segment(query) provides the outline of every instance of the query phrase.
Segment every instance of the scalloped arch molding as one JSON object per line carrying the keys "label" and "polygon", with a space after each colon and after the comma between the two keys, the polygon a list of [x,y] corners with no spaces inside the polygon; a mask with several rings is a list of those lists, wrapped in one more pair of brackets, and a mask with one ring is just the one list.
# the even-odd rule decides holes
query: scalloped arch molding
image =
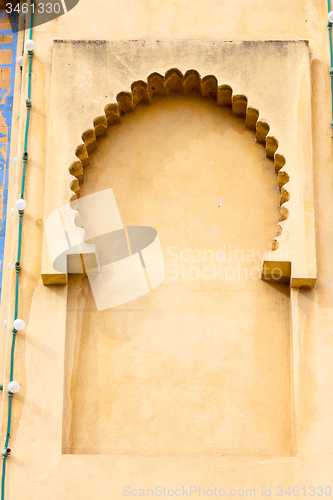
{"label": "scalloped arch molding", "polygon": [[133,111],[140,102],[145,102],[151,104],[153,96],[167,96],[173,91],[187,94],[192,91],[196,91],[203,97],[209,97],[214,99],[218,105],[231,107],[234,114],[245,119],[247,127],[256,130],[256,141],[265,146],[267,157],[274,160],[274,167],[279,179],[279,185],[281,196],[280,211],[281,215],[277,238],[272,242],[272,250],[277,250],[279,246],[278,239],[283,230],[282,222],[288,218],[288,210],[284,205],[291,198],[285,186],[289,181],[289,176],[285,169],[286,160],[283,155],[277,153],[278,145],[276,138],[268,135],[270,127],[265,121],[259,120],[259,110],[247,107],[248,99],[243,95],[234,95],[231,87],[225,84],[219,86],[216,77],[212,75],[208,75],[202,78],[196,70],[189,70],[183,75],[177,68],[172,68],[163,76],[158,73],[153,73],[148,76],[147,83],[141,80],[132,83],[131,88],[132,92],[121,92],[117,94],[117,104],[109,104],[104,108],[105,114],[96,118],[93,122],[93,128],[85,131],[82,135],[83,143],[76,148],[75,153],[79,160],[72,163],[68,170],[78,181],[72,180],[70,188],[74,192],[73,201],[77,196],[80,190],[80,184],[84,176],[84,167],[90,163],[89,154],[97,148],[98,137],[105,135],[108,127],[114,124],[121,123],[121,115]]}
{"label": "scalloped arch molding", "polygon": [[[149,103],[154,95],[168,96],[172,91],[186,93],[195,90],[204,97],[212,97],[220,106],[231,106],[234,114],[245,119],[247,127],[256,130],[256,141],[265,146],[267,158],[273,159],[281,193],[281,215],[277,236],[272,243],[272,250],[264,256],[262,279],[276,281],[276,273],[281,274],[281,281],[295,287],[313,287],[316,281],[312,173],[309,56],[307,42],[154,42],[56,41],[54,45],[50,123],[50,143],[46,191],[51,190],[53,173],[51,169],[53,152],[62,150],[60,166],[63,189],[62,194],[47,196],[45,217],[64,203],[77,199],[85,165],[89,164],[89,154],[96,149],[98,138],[106,133],[108,127],[120,122],[122,114],[130,112],[142,101]],[[44,244],[42,274],[44,284],[65,284],[68,277],[51,269]],[[159,70],[171,60],[177,64],[163,72],[148,72],[147,82],[140,78],[148,63],[154,66]],[[200,73],[209,75],[201,78],[198,70],[192,69],[182,73],[186,61],[193,62],[193,67],[200,68]],[[62,90],[62,100],[71,104],[62,108],[62,116],[56,103]],[[110,92],[110,79],[113,88],[132,89],[116,94]],[[77,223],[78,213],[73,210],[72,224]],[[277,136],[283,147],[284,155],[279,152]],[[80,128],[84,131],[81,138],[77,136]],[[297,67],[298,71],[289,72],[292,67]],[[74,93],[68,91],[74,83]],[[88,122],[94,115],[92,127]],[[207,68],[216,70],[208,73]],[[104,108],[104,115],[99,111]]]}

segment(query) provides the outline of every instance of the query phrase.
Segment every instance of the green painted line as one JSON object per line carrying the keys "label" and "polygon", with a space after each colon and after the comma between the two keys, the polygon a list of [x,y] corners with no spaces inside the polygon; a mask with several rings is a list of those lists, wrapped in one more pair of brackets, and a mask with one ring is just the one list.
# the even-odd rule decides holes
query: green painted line
{"label": "green painted line", "polygon": [[[1,493],[1,500],[4,500],[5,496],[5,480],[7,456],[8,456],[7,450],[10,436],[11,424],[12,402],[12,393],[8,392],[8,411],[7,430],[4,450],[2,453],[3,459],[2,470]],[[13,328],[12,333],[11,358],[10,365],[10,381],[14,380],[13,379],[15,344],[17,331]],[[22,241],[22,231],[23,211],[19,211],[19,224],[18,241],[17,262],[20,262]],[[30,116],[31,104],[27,103],[27,112],[25,132],[24,143],[24,156],[27,151]],[[19,269],[16,269],[15,301],[14,321],[18,316],[19,288]],[[29,51],[29,65],[28,88],[28,99],[31,100],[32,61],[33,51]],[[21,191],[21,198],[23,198],[24,194],[26,171],[28,157],[23,157],[23,165]],[[30,30],[30,39],[32,39],[33,25],[33,20],[34,14],[33,9],[31,9]],[[30,0],[30,5],[34,4],[34,0]],[[24,50],[24,40],[23,42],[22,54]]]}
{"label": "green painted line", "polygon": [[[332,107],[332,118],[331,125],[333,129],[333,52],[332,33],[332,23],[328,22],[327,27],[328,25],[329,34],[330,50],[331,68],[330,66],[331,85],[331,89]],[[328,14],[331,10],[331,2],[332,1],[328,0]]]}

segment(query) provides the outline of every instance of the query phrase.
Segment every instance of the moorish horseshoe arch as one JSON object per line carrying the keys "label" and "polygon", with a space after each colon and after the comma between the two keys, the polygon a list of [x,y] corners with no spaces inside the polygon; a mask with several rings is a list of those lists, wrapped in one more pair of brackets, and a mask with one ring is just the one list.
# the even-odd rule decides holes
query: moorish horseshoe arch
{"label": "moorish horseshoe arch", "polygon": [[[90,328],[88,333],[86,329],[85,334],[80,330],[80,337],[74,337],[77,339],[80,338],[80,343],[76,340],[76,346],[81,346],[77,349],[72,349],[73,333],[71,324],[79,325],[80,323],[79,317],[69,311],[73,311],[75,308],[75,304],[73,308],[72,298],[75,294],[74,290],[77,282],[74,277],[73,281],[71,278],[69,289],[68,287],[68,293],[70,298],[68,303],[68,314],[67,312],[68,319],[66,333],[66,352],[70,353],[66,363],[66,370],[72,373],[72,380],[79,380],[78,384],[81,386],[81,380],[82,370],[77,366],[86,366],[84,358],[77,358],[79,352],[82,352],[81,347],[87,345],[86,339],[88,338],[84,335],[88,335],[92,338],[95,338],[96,331]],[[64,392],[65,410],[68,417],[64,422],[64,427],[65,431],[64,434],[63,447],[64,453],[72,454],[88,452],[83,444],[83,452],[81,447],[82,445],[81,441],[75,437],[77,434],[73,429],[81,429],[80,424],[81,421],[79,416],[81,413],[76,406],[77,402],[81,400],[83,406],[85,407],[86,403],[85,396],[76,390],[75,386],[71,385],[71,402],[68,401],[68,386],[66,382],[66,389]],[[92,166],[98,168],[92,168],[95,172],[95,181],[99,178],[105,178],[100,170],[101,168],[108,177],[109,167],[111,170],[113,164],[118,165],[118,161],[113,156],[118,149],[117,147],[110,149],[108,148],[111,146],[113,139],[113,135],[111,131],[111,135],[106,137],[106,139],[101,138],[101,143],[97,145],[99,146],[98,149],[104,149],[104,153],[108,151],[102,162],[96,163],[94,155],[93,148],[91,153],[87,153],[88,157],[91,155]],[[268,172],[270,172],[270,177],[273,183],[274,195],[274,212],[275,216],[274,220],[275,224],[271,229],[273,230],[270,234],[270,238],[266,242],[266,249],[272,240],[275,233],[279,217],[277,210],[279,202],[278,198],[277,181],[274,174],[273,170],[271,170],[271,163],[266,160],[265,163]],[[122,126],[118,125],[115,127],[118,131],[120,135],[124,138],[124,144],[126,148],[126,142],[131,143],[130,136],[126,135],[127,130],[125,127],[125,123],[129,124],[131,120],[131,116],[128,116],[128,121],[124,119],[124,123]],[[90,184],[89,177],[85,176],[88,181],[84,183],[79,194],[78,191],[74,196],[78,196],[79,195],[83,196],[87,194],[86,189],[90,192],[89,187],[89,183],[94,192],[104,188],[99,185],[97,190],[95,183]],[[252,141],[253,145],[253,153],[256,148],[261,159],[264,157],[264,151],[259,147],[255,144],[254,137],[252,133],[247,132],[245,135],[248,137],[249,145]],[[84,324],[91,324],[86,315],[87,313],[89,316],[89,312],[85,312],[84,309],[88,311],[90,310],[90,303],[86,303],[86,306],[83,308],[78,305],[78,310],[82,312],[84,316]],[[238,155],[237,148],[237,139],[240,140],[239,135],[235,137],[235,142],[231,151],[231,155],[230,160],[232,160],[233,154]],[[231,113],[229,111],[226,113],[221,114],[226,117],[226,121],[221,123],[222,127],[227,129],[231,125],[227,120],[227,116],[229,117]],[[236,124],[242,132],[244,127],[241,120],[229,118]],[[149,116],[149,109],[154,113],[153,109],[144,106],[139,113],[139,117],[141,113],[147,113],[147,116]],[[217,117],[215,124],[215,130],[218,130],[220,113],[218,112],[218,108],[216,108]],[[147,135],[145,128],[141,128],[139,125],[138,131],[141,137]],[[115,190],[116,189],[117,179],[119,177],[115,176],[111,184]],[[213,102],[209,103],[208,101],[207,106],[213,110],[213,107],[217,105]],[[251,163],[251,169],[247,169],[250,173],[252,169],[256,170],[256,163]],[[165,139],[169,136],[165,133],[158,132],[158,136],[164,137]],[[129,174],[129,178],[127,175],[124,179],[125,186],[128,181],[130,181],[131,174]],[[125,165],[131,165],[131,160],[127,155]],[[259,283],[256,285],[266,290],[269,288],[271,288]],[[118,316],[117,312],[108,311],[109,316]],[[159,103],[165,102],[163,103],[167,105],[168,98],[164,100],[163,98],[158,100]],[[118,108],[118,119],[116,123],[120,121],[121,111],[119,113],[119,104],[117,104]],[[200,185],[197,185],[197,190],[195,191],[191,190],[193,195],[196,191],[200,193]],[[256,212],[260,219],[260,212],[262,209],[258,204],[258,211]],[[219,145],[219,139],[216,143],[217,151],[222,149]],[[81,180],[82,182],[84,172],[82,170],[82,176],[78,180],[79,188]],[[265,191],[266,184],[262,184],[261,187],[257,186],[263,191]],[[95,318],[94,324],[97,325],[99,320],[98,315]],[[106,368],[105,371],[105,377],[110,376],[110,374]],[[72,368],[71,360],[74,355],[75,362]],[[189,138],[191,138],[191,131],[193,134],[194,128],[192,132],[191,125],[189,131]],[[185,172],[189,172],[190,164],[187,163],[188,168],[186,168]],[[200,98],[195,98],[193,95],[193,100],[204,101]],[[173,111],[177,112],[177,100]],[[133,353],[140,352],[140,346],[138,350],[133,349]],[[154,168],[152,168],[150,176],[151,174],[154,178]],[[108,158],[112,159],[110,163],[105,162]],[[182,167],[181,163],[178,164],[178,169],[181,169]],[[187,191],[186,190],[186,182],[183,186],[183,190]],[[153,158],[159,162],[158,155]],[[161,127],[163,127],[163,115],[161,115],[162,120]],[[96,132],[95,137],[96,142],[95,149],[99,138],[96,139]],[[204,107],[201,109],[206,109],[206,104],[203,103]],[[134,329],[136,330],[135,323],[132,323]],[[103,349],[104,353],[109,351],[107,349]],[[143,191],[145,190],[144,183],[142,186]],[[153,303],[155,299],[153,296],[151,299]],[[117,155],[117,159],[119,160],[122,158]],[[133,120],[136,120],[134,112]],[[154,163],[152,163],[150,167],[154,167]],[[235,194],[237,192],[236,183],[235,190]],[[116,331],[116,328],[112,328],[112,331]],[[112,350],[110,350],[110,356],[112,356]],[[221,171],[222,179],[224,174]],[[111,362],[109,366],[114,366]],[[114,386],[111,382],[109,386]],[[146,170],[145,165],[142,169]],[[104,408],[106,407],[103,403],[102,406]],[[108,449],[111,453],[112,448]],[[148,136],[150,140],[154,140],[153,139]],[[162,324],[161,326],[162,330],[164,328]],[[101,366],[104,366],[102,362],[101,360]],[[170,130],[171,135],[172,137],[172,130]],[[149,149],[149,145],[145,146],[150,150]],[[116,161],[113,163],[112,158]],[[143,166],[147,163],[144,161]],[[203,146],[205,149],[205,145],[203,142]],[[140,151],[140,147],[136,152]],[[144,218],[140,218],[140,220],[144,220]],[[71,426],[69,429],[69,421]],[[122,161],[119,162],[121,166]],[[134,198],[135,200],[135,195],[133,192]],[[103,415],[101,419],[103,422]],[[195,102],[191,101],[194,104],[195,106]],[[247,201],[251,204],[250,200]],[[221,116],[221,122],[223,119]],[[159,169],[158,172],[162,172]],[[250,192],[254,192],[251,189]],[[81,318],[81,312],[79,314]],[[126,187],[124,186],[127,193]],[[85,221],[84,217],[82,220]],[[112,374],[109,381],[111,380]],[[116,386],[118,384],[113,384]],[[133,97],[130,98],[133,100]],[[179,101],[182,102],[182,99]],[[122,213],[122,210],[119,211]],[[114,371],[117,373],[117,370]],[[126,380],[126,377],[123,379]],[[71,414],[71,417],[68,416]],[[102,145],[104,142],[104,146]],[[86,147],[84,143],[85,149]],[[251,175],[249,179],[250,181]],[[113,373],[112,368],[111,371]],[[193,161],[193,155],[192,158]]]}
{"label": "moorish horseshoe arch", "polygon": [[[117,94],[117,103],[107,104],[104,110],[105,114],[94,119],[92,128],[83,132],[82,137],[83,143],[76,148],[75,153],[77,160],[71,163],[69,167],[69,172],[73,178],[70,184],[70,188],[73,193],[70,200],[72,203],[76,200],[80,191],[80,184],[84,177],[84,168],[90,164],[89,154],[96,150],[98,138],[105,135],[108,127],[121,122],[121,116],[126,113],[132,112],[139,103],[144,102],[151,105],[154,95],[166,97],[174,91],[186,94],[195,90],[200,96],[214,99],[219,106],[231,107],[234,115],[243,119],[247,127],[255,131],[256,141],[266,149],[266,155],[273,163],[278,179],[280,194],[280,219],[276,236],[272,242],[271,250],[264,259],[262,270],[262,279],[266,281],[289,283],[291,274],[291,264],[288,260],[284,260],[279,249],[281,237],[289,216],[288,203],[290,199],[290,194],[287,188],[290,178],[286,168],[286,159],[282,154],[277,152],[279,145],[276,137],[268,135],[271,126],[265,121],[259,119],[259,111],[248,106],[248,98],[244,95],[234,95],[231,87],[227,84],[219,85],[217,79],[214,75],[208,75],[202,78],[196,70],[188,70],[184,75],[175,67],[166,72],[165,76],[155,72],[149,75],[146,82],[141,80],[133,82],[131,86],[132,93],[123,91]],[[75,225],[80,226],[78,212],[75,216]],[[316,280],[310,280],[305,286],[314,286]]]}
{"label": "moorish horseshoe arch", "polygon": [[[89,156],[97,147],[98,138],[105,135],[108,127],[120,123],[122,115],[133,111],[141,101],[150,104],[154,95],[167,96],[173,91],[187,94],[193,90],[203,97],[213,98],[221,106],[231,107],[234,115],[244,119],[247,127],[255,131],[257,142],[266,148],[266,157],[273,161],[278,178],[280,193],[280,219],[276,236],[273,241],[270,250],[265,253],[262,264],[262,280],[290,284],[292,288],[313,288],[316,283],[316,270],[313,227],[313,217],[306,212],[302,191],[306,184],[299,185],[299,176],[290,176],[286,169],[287,163],[286,156],[278,152],[279,143],[274,135],[269,135],[270,127],[267,121],[259,118],[259,111],[255,108],[248,106],[248,98],[243,94],[233,94],[233,89],[227,84],[219,84],[215,75],[208,75],[202,78],[198,71],[192,69],[183,74],[178,68],[172,68],[166,72],[164,76],[156,72],[150,74],[146,82],[142,80],[134,81],[131,85],[131,92],[121,91],[116,96],[117,103],[106,104],[103,114],[93,119],[93,127],[85,130],[81,135],[82,143],[75,148],[75,157],[67,168],[70,176],[69,187],[71,193],[68,198],[74,213],[65,221],[72,231],[77,231],[77,238],[84,242],[84,232],[74,203],[80,190],[80,183],[83,179],[84,169],[90,162]],[[42,278],[44,285],[53,284],[67,284],[67,275],[54,271],[50,265],[45,242],[44,241],[43,253]],[[303,220],[306,226],[299,232],[297,226],[299,220]],[[291,212],[293,221],[289,221]],[[301,182],[307,182],[302,177]],[[310,235],[306,234],[310,230]]]}

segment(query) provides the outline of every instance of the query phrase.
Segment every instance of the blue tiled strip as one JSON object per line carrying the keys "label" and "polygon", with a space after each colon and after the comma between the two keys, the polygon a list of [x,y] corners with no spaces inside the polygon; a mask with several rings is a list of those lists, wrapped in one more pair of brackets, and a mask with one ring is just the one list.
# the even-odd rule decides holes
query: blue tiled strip
{"label": "blue tiled strip", "polygon": [[[0,218],[0,301],[1,299],[2,281],[4,257],[5,236],[7,215],[8,186],[9,176],[9,162],[11,146],[12,118],[14,91],[16,64],[16,59],[18,32],[18,19],[16,13],[12,23],[12,29],[0,29],[0,35],[12,35],[12,43],[8,43],[0,44],[0,50],[11,50],[11,64],[0,64],[0,68],[10,68],[10,89],[0,89],[0,103],[6,94],[4,103],[0,104],[0,111],[5,123],[7,130],[7,146],[5,156],[1,147],[5,145],[3,140],[6,136],[0,132],[0,203],[2,206],[2,221]],[[5,12],[0,11],[0,19],[6,16]]]}

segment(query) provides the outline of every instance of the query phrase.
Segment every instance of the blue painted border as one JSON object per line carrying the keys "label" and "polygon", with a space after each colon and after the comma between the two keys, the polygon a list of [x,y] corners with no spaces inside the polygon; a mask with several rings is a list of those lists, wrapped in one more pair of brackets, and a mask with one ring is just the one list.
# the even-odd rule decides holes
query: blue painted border
{"label": "blue painted border", "polygon": [[[0,68],[10,68],[10,89],[0,89],[0,98],[9,91],[5,98],[5,102],[0,105],[1,113],[5,121],[7,128],[7,141],[6,158],[4,158],[0,150],[0,186],[3,186],[2,194],[0,194],[0,200],[3,210],[3,220],[0,219],[0,299],[1,301],[2,284],[4,253],[7,216],[8,189],[9,177],[9,161],[11,148],[12,126],[12,119],[14,92],[16,65],[16,59],[18,35],[18,17],[16,12],[12,19],[12,29],[0,29],[0,35],[12,35],[12,43],[0,44],[0,50],[12,50],[11,64],[0,64]],[[6,17],[6,12],[0,11],[0,18]],[[5,136],[0,133],[0,140]]]}

